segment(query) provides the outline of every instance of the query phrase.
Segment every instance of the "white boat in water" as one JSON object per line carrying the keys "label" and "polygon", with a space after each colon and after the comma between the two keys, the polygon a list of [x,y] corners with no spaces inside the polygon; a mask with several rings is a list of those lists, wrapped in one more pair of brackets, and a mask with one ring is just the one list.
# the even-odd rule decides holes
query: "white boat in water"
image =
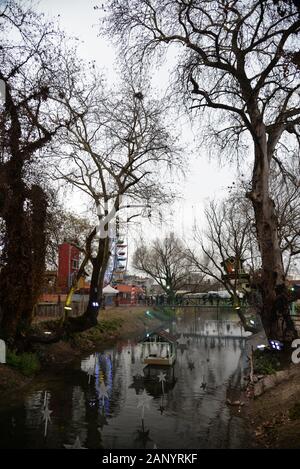
{"label": "white boat in water", "polygon": [[168,366],[172,366],[176,359],[176,347],[177,341],[176,337],[161,328],[160,330],[149,333],[145,337],[142,342],[145,348],[144,353],[144,358],[143,363],[149,365]]}

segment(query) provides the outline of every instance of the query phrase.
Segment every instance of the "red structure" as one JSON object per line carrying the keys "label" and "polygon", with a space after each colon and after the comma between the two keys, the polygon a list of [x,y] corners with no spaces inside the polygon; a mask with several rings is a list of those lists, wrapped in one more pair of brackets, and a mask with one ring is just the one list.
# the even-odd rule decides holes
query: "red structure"
{"label": "red structure", "polygon": [[58,274],[57,284],[59,291],[67,291],[70,286],[71,286],[73,277],[77,272],[79,268],[79,261],[80,251],[75,247],[68,243],[64,242],[63,244],[59,246]]}
{"label": "red structure", "polygon": [[115,287],[119,292],[118,297],[118,301],[120,305],[134,305],[138,303],[138,296],[144,294],[143,289],[140,288],[133,285],[120,284],[115,286]]}
{"label": "red structure", "polygon": [[137,288],[134,286],[132,286],[131,291],[131,304],[136,304],[137,300]]}

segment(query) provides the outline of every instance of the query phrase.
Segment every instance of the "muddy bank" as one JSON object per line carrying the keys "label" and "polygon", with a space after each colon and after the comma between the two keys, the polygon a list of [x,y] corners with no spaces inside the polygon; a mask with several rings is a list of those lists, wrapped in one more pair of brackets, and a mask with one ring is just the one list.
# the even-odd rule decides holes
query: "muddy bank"
{"label": "muddy bank", "polygon": [[[290,370],[287,370],[287,375],[285,379],[275,384],[258,397],[247,400],[247,404],[245,407],[245,415],[251,427],[256,448],[300,448],[300,370],[299,366],[293,365]],[[273,380],[277,378],[274,375]]]}
{"label": "muddy bank", "polygon": [[[47,370],[53,367],[63,367],[82,355],[83,353],[103,348],[118,341],[126,341],[131,338],[143,336],[146,330],[150,330],[159,327],[162,323],[162,319],[157,317],[150,317],[145,314],[146,306],[141,307],[123,307],[115,308],[111,307],[101,311],[99,315],[99,321],[97,326],[82,333],[75,334],[67,341],[62,341],[52,344],[43,344],[35,345],[33,351],[38,357],[41,364],[41,371]],[[0,365],[0,398],[8,392],[26,386],[35,378],[26,376],[17,369],[8,365]],[[49,324],[49,320],[36,322],[34,326],[46,331]]]}
{"label": "muddy bank", "polygon": [[[253,437],[254,447],[259,448],[276,448],[291,449],[300,447],[300,365],[295,365],[290,362],[285,365],[283,369],[271,374],[263,376],[254,375],[255,382],[252,387],[250,392],[245,392],[243,398],[245,404],[243,409],[243,413]],[[262,341],[263,335],[257,335],[250,339],[248,345],[248,351],[252,345]]]}

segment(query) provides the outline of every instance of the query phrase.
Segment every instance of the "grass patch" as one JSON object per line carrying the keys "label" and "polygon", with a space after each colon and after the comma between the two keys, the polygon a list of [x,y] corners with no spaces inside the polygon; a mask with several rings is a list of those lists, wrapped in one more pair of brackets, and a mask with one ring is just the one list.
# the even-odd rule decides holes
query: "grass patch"
{"label": "grass patch", "polygon": [[23,375],[27,376],[31,376],[37,373],[41,368],[39,359],[35,353],[26,353],[18,354],[14,351],[7,350],[7,354],[6,359],[7,364],[14,368],[18,369]]}
{"label": "grass patch", "polygon": [[170,307],[165,306],[161,308],[163,309],[155,310],[151,310],[150,312],[153,318],[155,318],[161,321],[166,321],[171,319],[175,319],[176,315],[174,309]]}
{"label": "grass patch", "polygon": [[274,354],[271,350],[266,350],[262,351],[258,350],[255,350],[254,355],[254,373],[259,374],[268,375],[276,373],[280,368],[280,364],[278,354]]}
{"label": "grass patch", "polygon": [[101,333],[106,332],[115,331],[119,329],[123,323],[124,321],[124,319],[120,318],[112,318],[105,320],[107,319],[100,320],[97,326],[96,325],[96,329],[99,329]]}
{"label": "grass patch", "polygon": [[100,320],[96,326],[88,330],[84,333],[87,338],[91,340],[96,339],[100,336],[104,334],[107,334],[112,333],[118,330],[121,326],[123,322],[124,321],[120,318],[114,318],[105,320],[107,319]]}
{"label": "grass patch", "polygon": [[101,340],[105,339],[106,337],[115,333],[122,325],[125,319],[119,318],[111,318],[109,319],[103,319],[99,321],[97,325],[83,332],[73,334],[71,338],[74,344],[80,347],[85,347],[92,343],[94,344]]}

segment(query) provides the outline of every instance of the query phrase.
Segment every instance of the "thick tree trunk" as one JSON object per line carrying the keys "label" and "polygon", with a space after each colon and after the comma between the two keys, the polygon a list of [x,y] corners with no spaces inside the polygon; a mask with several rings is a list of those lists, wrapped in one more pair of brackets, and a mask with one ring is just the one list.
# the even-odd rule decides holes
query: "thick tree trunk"
{"label": "thick tree trunk", "polygon": [[[93,270],[92,274],[88,305],[84,314],[78,317],[69,317],[54,330],[53,330],[51,335],[46,336],[42,335],[32,334],[25,337],[22,345],[26,348],[30,349],[32,343],[55,343],[67,337],[74,332],[82,332],[97,325],[98,316],[101,305],[101,303],[103,280],[109,257],[109,238],[99,240],[97,256],[93,260]],[[90,236],[94,237],[94,232],[92,232]]]}
{"label": "thick tree trunk", "polygon": [[102,302],[102,296],[103,280],[109,257],[109,238],[101,238],[99,239],[97,256],[92,260],[93,266],[89,295],[89,301],[86,310],[82,316],[75,318],[68,318],[66,325],[67,329],[73,332],[85,330],[96,325],[99,312]]}
{"label": "thick tree trunk", "polygon": [[1,208],[1,215],[5,222],[5,236],[4,249],[2,255],[3,267],[0,274],[0,301],[2,316],[0,327],[1,336],[11,343],[15,341],[18,335],[22,335],[31,324],[33,308],[40,292],[45,264],[45,224],[47,205],[45,194],[41,188],[34,186],[29,192],[22,179],[23,167],[22,158],[15,157],[6,164],[4,178],[5,184],[0,190],[4,190],[3,204]]}
{"label": "thick tree trunk", "polygon": [[47,208],[48,204],[46,195],[42,188],[35,184],[31,189],[28,195],[30,198],[31,204],[31,208],[30,212],[27,216],[30,226],[31,262],[31,274],[32,282],[30,294],[30,300],[24,307],[22,313],[22,324],[25,332],[30,327],[33,319],[33,310],[41,293],[43,285],[43,280],[45,269],[46,245],[46,228]]}
{"label": "thick tree trunk", "polygon": [[15,338],[21,321],[23,310],[30,301],[31,297],[32,276],[31,265],[31,245],[29,233],[28,221],[24,212],[24,206],[26,198],[26,189],[22,180],[22,166],[19,161],[13,159],[7,165],[5,173],[6,189],[4,196],[4,201],[2,215],[5,222],[5,241],[4,250],[2,256],[4,266],[1,271],[0,278],[0,301],[3,314],[1,324],[1,335],[6,339],[12,342]]}
{"label": "thick tree trunk", "polygon": [[262,276],[261,280],[262,302],[261,319],[268,338],[278,339],[287,343],[297,336],[296,332],[290,317],[288,303],[287,301],[282,301],[282,293],[286,291],[285,282],[285,276],[278,235],[278,221],[276,216],[274,203],[270,196],[269,191],[270,155],[268,155],[263,123],[260,130],[258,133],[258,141],[255,146],[255,161],[252,180],[252,191],[246,195],[251,199],[253,205],[255,216],[258,243],[260,250],[262,262]]}
{"label": "thick tree trunk", "polygon": [[[7,123],[9,127],[3,129],[3,151],[9,160],[0,162],[0,215],[5,223],[5,231],[4,246],[1,252],[0,279],[0,308],[1,314],[0,335],[12,344],[21,339],[31,323],[33,308],[40,292],[45,265],[45,235],[44,231],[47,206],[46,198],[42,189],[36,185],[31,188],[25,182],[25,167],[30,165],[34,152],[46,145],[51,139],[55,132],[43,131],[42,137],[40,134],[39,115],[31,115],[33,128],[39,130],[28,131],[26,118],[24,122],[23,106],[15,102],[9,82],[1,75],[6,84],[6,92],[5,109],[9,117]],[[43,88],[37,94],[37,98],[45,98]],[[30,140],[36,133],[38,138],[34,141]],[[30,137],[26,145],[24,136]],[[24,123],[24,135],[22,129]]]}

